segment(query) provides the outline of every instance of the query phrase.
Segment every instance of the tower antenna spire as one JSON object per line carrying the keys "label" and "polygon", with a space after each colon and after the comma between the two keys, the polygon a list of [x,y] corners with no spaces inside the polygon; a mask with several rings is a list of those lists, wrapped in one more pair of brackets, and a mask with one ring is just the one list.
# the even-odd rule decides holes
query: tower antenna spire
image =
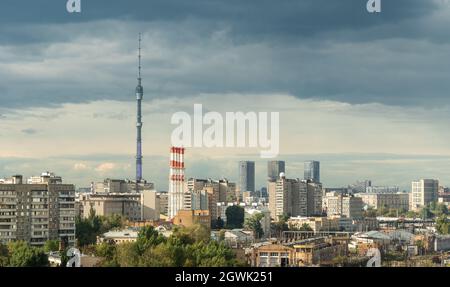
{"label": "tower antenna spire", "polygon": [[142,37],[140,32],[139,34],[139,41],[138,56],[138,60],[139,64],[138,69],[138,78],[140,84],[141,82],[141,45]]}
{"label": "tower antenna spire", "polygon": [[138,185],[142,180],[142,138],[141,134],[142,126],[143,125],[142,120],[141,103],[143,99],[144,91],[142,84],[141,69],[141,45],[142,37],[140,32],[139,34],[138,60],[138,84],[136,88],[137,112],[137,119],[136,126],[137,130],[136,151],[136,190],[138,193]]}

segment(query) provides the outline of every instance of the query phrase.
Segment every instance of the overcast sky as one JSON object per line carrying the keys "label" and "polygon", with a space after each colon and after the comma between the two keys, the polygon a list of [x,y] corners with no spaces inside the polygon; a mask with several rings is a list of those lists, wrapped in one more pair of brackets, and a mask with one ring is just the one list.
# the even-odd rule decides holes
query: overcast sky
{"label": "overcast sky", "polygon": [[[69,182],[82,186],[106,177],[129,178],[134,177],[136,56],[137,34],[143,32],[144,124],[143,131],[144,177],[156,183],[157,190],[167,190],[168,156],[171,132],[170,117],[176,110],[192,113],[194,103],[202,103],[205,109],[222,113],[237,111],[279,111],[281,120],[280,159],[287,160],[287,177],[303,177],[303,160],[318,159],[322,164],[322,180],[326,186],[339,186],[368,178],[380,185],[397,185],[409,190],[410,181],[422,177],[439,178],[443,185],[450,185],[450,151],[448,127],[450,123],[450,0],[408,0],[382,1],[382,14],[370,14],[365,11],[366,0],[287,0],[281,1],[251,0],[132,0],[126,1],[82,0],[82,14],[67,14],[64,0],[2,0],[0,11],[0,177],[19,173],[28,176],[49,170],[61,175]],[[188,149],[187,160],[187,176],[237,179],[237,160],[257,160],[257,188],[264,185],[266,162],[260,159],[256,149]]]}

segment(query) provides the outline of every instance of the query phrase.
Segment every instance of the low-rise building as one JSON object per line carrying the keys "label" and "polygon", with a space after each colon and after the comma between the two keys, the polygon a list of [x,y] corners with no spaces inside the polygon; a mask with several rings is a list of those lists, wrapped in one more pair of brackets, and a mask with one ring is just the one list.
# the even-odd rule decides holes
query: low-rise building
{"label": "low-rise building", "polygon": [[210,210],[179,210],[177,214],[173,219],[172,221],[174,225],[178,225],[186,227],[190,227],[195,225],[196,224],[200,224],[208,228],[212,227],[211,226],[211,217],[209,211]]}
{"label": "low-rise building", "polygon": [[409,210],[409,193],[360,193],[355,195],[356,196],[361,198],[364,204],[365,205],[377,209],[385,208],[392,209],[405,210]]}
{"label": "low-rise building", "polygon": [[335,215],[344,216],[350,218],[362,218],[363,212],[363,202],[361,198],[349,195],[345,195],[333,192],[325,195],[324,203],[327,214],[327,216],[337,216]]}
{"label": "low-rise building", "polygon": [[80,196],[79,201],[82,206],[82,214],[84,218],[88,217],[92,210],[99,216],[104,216],[119,215],[123,216],[127,219],[132,221],[159,220],[159,212],[160,208],[159,203],[159,197],[155,191],[143,191],[139,193],[106,193],[84,194]]}
{"label": "low-rise building", "polygon": [[138,231],[131,229],[127,229],[125,230],[119,230],[115,231],[115,230],[107,232],[103,234],[97,238],[97,243],[101,243],[103,242],[119,244],[129,242],[136,242],[136,241],[138,237]]}
{"label": "low-rise building", "polygon": [[314,232],[325,231],[339,231],[339,218],[323,217],[290,217],[287,223],[290,229],[293,230],[297,229],[298,231],[306,223]]}
{"label": "low-rise building", "polygon": [[293,267],[331,265],[334,257],[341,256],[347,256],[348,252],[347,244],[349,240],[336,240],[331,237],[317,237],[315,238],[310,238],[287,244],[281,244],[273,242],[269,242],[262,244],[257,244],[248,252],[250,264],[254,267]]}

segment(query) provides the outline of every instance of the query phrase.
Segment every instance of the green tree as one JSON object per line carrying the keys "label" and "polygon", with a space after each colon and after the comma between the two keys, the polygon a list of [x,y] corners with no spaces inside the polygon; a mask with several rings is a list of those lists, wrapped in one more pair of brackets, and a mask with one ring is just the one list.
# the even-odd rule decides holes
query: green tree
{"label": "green tree", "polygon": [[450,233],[450,222],[445,214],[443,214],[437,218],[436,219],[436,229],[439,234],[441,234],[446,235]]}
{"label": "green tree", "polygon": [[313,230],[310,226],[309,224],[305,223],[303,223],[301,227],[300,226],[299,231],[308,231],[312,232]]}
{"label": "green tree", "polygon": [[58,240],[47,240],[44,245],[44,251],[48,253],[51,252],[59,251],[60,243],[60,241]]}
{"label": "green tree", "polygon": [[226,209],[227,227],[229,229],[242,228],[243,226],[245,213],[244,208],[240,207],[241,206],[233,205],[235,206],[231,206]]}
{"label": "green tree", "polygon": [[157,245],[165,241],[165,238],[156,230],[155,230],[153,226],[145,226],[139,231],[138,236],[136,243],[139,254],[143,254],[149,247],[152,247]]}
{"label": "green tree", "polygon": [[113,229],[119,229],[124,227],[125,223],[124,218],[120,215],[114,214],[108,217],[101,217],[96,215],[94,210],[91,208],[90,212],[87,218],[83,218],[77,217],[75,222],[76,224],[76,235],[78,246],[82,247],[95,244],[99,235],[109,231]]}
{"label": "green tree", "polygon": [[9,266],[14,267],[44,267],[49,265],[48,258],[43,249],[41,248],[31,246],[27,243],[23,241],[15,241],[17,242],[12,242],[8,244],[8,251],[10,255]]}
{"label": "green tree", "polygon": [[432,214],[429,207],[425,207],[423,208],[422,209],[420,213],[420,217],[424,219],[428,219],[432,217],[433,217],[433,212]]}
{"label": "green tree", "polygon": [[367,210],[364,211],[363,214],[364,217],[373,218],[377,216],[380,212],[376,210],[372,207],[368,207]]}
{"label": "green tree", "polygon": [[137,241],[113,245],[103,243],[97,247],[97,255],[103,257],[100,266],[141,267],[188,267],[211,266],[223,267],[230,266],[245,265],[237,261],[234,252],[224,244],[211,240],[209,229],[202,225],[196,225],[190,228],[180,227],[174,228],[172,235],[167,239],[163,237],[152,227],[143,228],[139,233]]}
{"label": "green tree", "polygon": [[281,237],[283,231],[289,231],[289,227],[287,223],[289,217],[285,215],[281,215],[278,217],[278,221],[273,223],[271,226],[271,228],[273,232],[277,237]]}
{"label": "green tree", "polygon": [[7,246],[4,245],[0,243],[0,267],[7,267],[9,264],[9,252]]}
{"label": "green tree", "polygon": [[218,219],[212,220],[211,224],[211,228],[214,229],[222,229],[224,226],[224,222],[222,218],[220,217],[216,218]]}
{"label": "green tree", "polygon": [[408,211],[405,216],[408,218],[418,218],[419,216],[420,215],[416,212],[412,211]]}
{"label": "green tree", "polygon": [[255,239],[259,239],[265,234],[261,225],[261,221],[264,217],[264,214],[260,213],[257,213],[253,215],[245,220],[245,222],[244,227],[249,230],[253,231],[254,237]]}

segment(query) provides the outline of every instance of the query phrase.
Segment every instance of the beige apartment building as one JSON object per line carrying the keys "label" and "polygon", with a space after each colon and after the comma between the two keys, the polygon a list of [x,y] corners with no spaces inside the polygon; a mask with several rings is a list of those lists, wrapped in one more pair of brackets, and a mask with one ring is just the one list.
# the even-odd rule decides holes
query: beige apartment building
{"label": "beige apartment building", "polygon": [[211,217],[209,213],[209,210],[179,210],[177,214],[173,219],[172,221],[174,225],[178,225],[186,227],[191,227],[195,225],[195,224],[199,224],[204,226],[209,229],[210,227],[211,229]]}
{"label": "beige apartment building", "polygon": [[42,174],[39,181],[36,177],[27,181],[32,183],[24,183],[22,175],[13,176],[11,179],[4,179],[0,180],[0,242],[6,243],[10,241],[19,240],[27,241],[32,245],[41,246],[48,240],[67,240],[69,245],[74,245],[75,241],[75,194],[74,185],[68,184],[62,184],[61,178],[47,172]]}
{"label": "beige apartment building", "polygon": [[287,223],[290,229],[300,229],[306,223],[314,232],[325,231],[339,231],[340,229],[339,218],[323,217],[290,217]]}
{"label": "beige apartment building", "polygon": [[334,192],[330,192],[325,195],[323,202],[328,216],[343,216],[349,218],[362,218],[363,206],[363,202],[361,198],[353,196],[340,194]]}
{"label": "beige apartment building", "polygon": [[217,180],[219,181],[208,179],[200,179],[190,178],[186,183],[183,198],[183,209],[188,210],[208,210],[212,220],[213,219],[217,219],[220,215],[218,211],[218,203],[225,203],[236,196],[236,184],[228,181],[227,179]]}
{"label": "beige apartment building", "polygon": [[412,182],[412,187],[410,197],[410,209],[414,211],[418,211],[422,208],[429,204],[429,203],[438,201],[439,181],[434,179],[423,179]]}
{"label": "beige apartment building", "polygon": [[306,182],[296,179],[287,179],[282,173],[276,182],[268,182],[269,204],[269,208],[271,215],[274,220],[278,220],[279,216],[285,215],[286,216],[307,216],[307,186]]}
{"label": "beige apartment building", "polygon": [[159,197],[155,191],[143,191],[139,193],[106,193],[84,194],[80,195],[79,201],[82,209],[82,213],[83,217],[87,218],[92,210],[99,216],[110,216],[114,214],[123,216],[127,219],[131,221],[159,220],[159,213],[160,209],[159,202]]}
{"label": "beige apartment building", "polygon": [[400,193],[359,193],[354,195],[361,198],[364,204],[375,209],[385,208],[392,209],[405,210],[409,210],[409,193],[404,193],[398,192]]}

